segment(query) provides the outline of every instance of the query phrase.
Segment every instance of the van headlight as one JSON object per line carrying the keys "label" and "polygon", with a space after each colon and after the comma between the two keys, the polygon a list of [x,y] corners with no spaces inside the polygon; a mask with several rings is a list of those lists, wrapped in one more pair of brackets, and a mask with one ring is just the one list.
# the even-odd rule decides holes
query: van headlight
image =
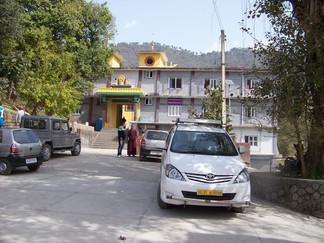
{"label": "van headlight", "polygon": [[250,181],[249,175],[247,170],[245,167],[239,174],[234,181],[234,183],[242,183]]}
{"label": "van headlight", "polygon": [[168,178],[182,181],[185,181],[184,177],[182,175],[173,165],[169,164],[167,164],[165,168],[165,174]]}

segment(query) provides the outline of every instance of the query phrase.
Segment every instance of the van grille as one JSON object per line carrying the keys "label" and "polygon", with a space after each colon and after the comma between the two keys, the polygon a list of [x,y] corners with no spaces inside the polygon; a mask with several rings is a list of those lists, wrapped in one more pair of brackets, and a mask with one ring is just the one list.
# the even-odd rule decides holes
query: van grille
{"label": "van grille", "polygon": [[185,173],[188,179],[192,181],[209,184],[222,183],[226,183],[231,181],[233,177],[233,175],[217,175],[209,173],[210,174],[199,174],[189,173]]}
{"label": "van grille", "polygon": [[236,194],[237,193],[223,193],[223,195],[221,196],[213,196],[201,195],[197,195],[197,193],[196,192],[182,191],[183,196],[186,198],[198,199],[205,200],[219,200],[217,201],[226,200],[233,200]]}

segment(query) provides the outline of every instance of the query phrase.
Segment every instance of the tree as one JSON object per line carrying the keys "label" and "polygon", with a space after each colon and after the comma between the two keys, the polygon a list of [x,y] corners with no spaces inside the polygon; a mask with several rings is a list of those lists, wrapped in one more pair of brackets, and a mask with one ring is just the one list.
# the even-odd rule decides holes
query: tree
{"label": "tree", "polygon": [[18,82],[20,73],[22,68],[24,59],[22,54],[17,48],[23,41],[23,29],[21,25],[22,19],[22,9],[20,5],[15,1],[11,0],[2,0],[0,3],[0,70],[0,91],[2,99],[11,99],[14,92],[14,88]]}
{"label": "tree", "polygon": [[323,107],[324,100],[324,37],[324,2],[315,0],[294,0],[286,1],[282,0],[272,1],[257,0],[254,6],[254,9],[249,12],[249,17],[254,18],[258,17],[264,14],[269,18],[274,31],[267,34],[268,44],[264,45],[261,41],[255,45],[255,52],[260,58],[263,64],[271,71],[272,75],[262,81],[257,92],[261,97],[266,94],[272,96],[274,103],[273,109],[269,111],[279,119],[285,119],[290,120],[294,128],[295,135],[297,142],[297,153],[302,166],[302,177],[309,177],[315,174],[324,175],[324,105]]}
{"label": "tree", "polygon": [[[217,120],[221,120],[222,118],[222,109],[223,95],[221,87],[221,85],[217,85],[219,86],[215,89],[211,89],[208,85],[206,88],[206,97],[202,98],[202,108],[200,114],[194,107],[190,106],[188,109],[189,117],[192,118],[210,119]],[[231,135],[232,128],[230,116],[229,111],[229,106],[227,106],[226,119],[226,128],[227,132]]]}
{"label": "tree", "polygon": [[114,28],[113,17],[106,6],[90,3],[83,0],[19,0],[20,3],[24,10],[24,34],[25,44],[23,48],[26,59],[26,64],[22,79],[18,82],[18,89],[20,98],[26,101],[29,108],[32,114],[36,114],[43,113],[49,115],[53,115],[67,117],[78,108],[84,95],[88,93],[91,89],[94,81],[99,78],[103,78],[110,73],[107,60],[114,50],[108,46],[109,40],[114,36]]}

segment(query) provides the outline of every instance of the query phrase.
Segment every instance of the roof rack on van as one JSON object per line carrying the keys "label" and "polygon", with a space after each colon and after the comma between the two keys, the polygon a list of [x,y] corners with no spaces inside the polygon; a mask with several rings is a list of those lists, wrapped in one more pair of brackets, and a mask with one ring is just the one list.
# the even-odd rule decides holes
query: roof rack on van
{"label": "roof rack on van", "polygon": [[184,118],[177,118],[175,122],[177,123],[175,124],[182,123],[190,123],[199,124],[212,125],[216,125],[220,126],[222,125],[222,121],[221,120],[205,119],[200,119]]}

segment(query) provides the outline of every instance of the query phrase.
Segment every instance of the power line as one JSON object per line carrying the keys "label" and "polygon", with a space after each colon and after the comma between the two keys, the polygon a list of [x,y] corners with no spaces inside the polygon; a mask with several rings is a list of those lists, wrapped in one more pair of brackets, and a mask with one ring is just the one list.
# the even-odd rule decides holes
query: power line
{"label": "power line", "polygon": [[218,10],[217,3],[216,4],[217,0],[212,0],[213,6],[214,6],[213,11],[214,9],[213,13],[215,13],[219,24],[221,31],[223,28],[223,27],[220,15]]}

